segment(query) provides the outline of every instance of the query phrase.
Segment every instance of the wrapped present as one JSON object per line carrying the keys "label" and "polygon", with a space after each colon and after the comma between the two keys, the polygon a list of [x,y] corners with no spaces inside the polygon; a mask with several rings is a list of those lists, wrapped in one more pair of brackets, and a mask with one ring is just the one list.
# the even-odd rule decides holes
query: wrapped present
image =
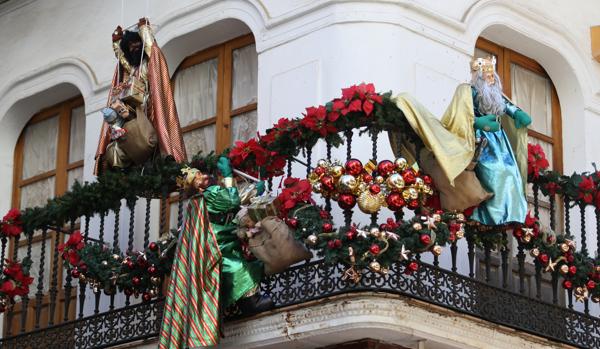
{"label": "wrapped present", "polygon": [[254,222],[258,222],[267,217],[272,216],[278,216],[279,214],[280,203],[276,197],[271,196],[267,195],[252,198],[250,203],[247,208],[248,210],[248,214]]}

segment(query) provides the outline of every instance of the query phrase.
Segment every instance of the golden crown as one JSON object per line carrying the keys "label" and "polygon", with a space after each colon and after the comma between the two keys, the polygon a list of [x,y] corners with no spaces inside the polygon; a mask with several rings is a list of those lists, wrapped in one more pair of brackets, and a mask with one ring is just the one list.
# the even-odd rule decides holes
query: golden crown
{"label": "golden crown", "polygon": [[477,58],[472,60],[471,63],[471,67],[472,71],[490,72],[494,72],[495,70],[496,62],[496,58],[492,56],[489,56],[485,58]]}

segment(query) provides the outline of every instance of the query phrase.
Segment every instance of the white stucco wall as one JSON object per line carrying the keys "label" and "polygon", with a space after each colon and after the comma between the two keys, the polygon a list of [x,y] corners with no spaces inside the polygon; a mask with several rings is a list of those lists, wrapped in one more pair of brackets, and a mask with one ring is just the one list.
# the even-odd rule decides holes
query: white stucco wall
{"label": "white stucco wall", "polygon": [[[468,79],[468,66],[476,38],[481,35],[533,58],[544,66],[556,86],[562,108],[565,173],[591,169],[590,162],[599,161],[600,145],[595,134],[600,127],[600,63],[592,60],[588,27],[600,24],[600,7],[595,0],[580,0],[575,3],[556,0],[513,0],[385,1],[267,0],[141,1],[13,0],[0,5],[0,175],[0,213],[9,209],[12,187],[13,153],[17,138],[29,118],[40,109],[78,93],[83,95],[87,114],[84,179],[93,180],[92,167],[101,121],[98,111],[104,104],[115,61],[110,44],[110,34],[117,24],[134,24],[140,16],[148,16],[157,27],[156,36],[168,60],[171,71],[189,54],[249,31],[254,34],[259,57],[258,100],[259,129],[265,129],[282,116],[296,117],[308,106],[323,103],[340,94],[340,88],[363,81],[375,83],[379,91],[410,92],[436,113],[443,112],[457,84]],[[386,138],[381,136],[379,158],[392,158]],[[354,143],[354,149],[371,149],[367,140]],[[588,245],[595,246],[595,234],[588,234]],[[367,159],[370,150],[361,155],[355,151],[356,156]]]}

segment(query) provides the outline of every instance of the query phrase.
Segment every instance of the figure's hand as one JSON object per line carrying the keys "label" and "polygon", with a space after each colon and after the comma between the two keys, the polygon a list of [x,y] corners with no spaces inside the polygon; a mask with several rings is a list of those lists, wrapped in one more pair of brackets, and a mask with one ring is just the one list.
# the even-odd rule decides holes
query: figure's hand
{"label": "figure's hand", "polygon": [[518,109],[514,114],[515,125],[517,129],[524,127],[526,127],[531,124],[532,121],[530,116],[525,112],[520,109]]}
{"label": "figure's hand", "polygon": [[264,181],[260,181],[255,184],[255,187],[257,191],[257,196],[259,196],[263,194],[265,190],[265,183]]}
{"label": "figure's hand", "polygon": [[477,129],[482,130],[488,132],[495,132],[499,130],[500,129],[500,125],[496,120],[496,115],[490,114],[486,115],[484,115],[480,117],[475,117],[474,128]]}
{"label": "figure's hand", "polygon": [[217,162],[217,167],[221,173],[222,177],[232,177],[233,173],[233,172],[229,158],[228,158],[224,156],[220,156]]}

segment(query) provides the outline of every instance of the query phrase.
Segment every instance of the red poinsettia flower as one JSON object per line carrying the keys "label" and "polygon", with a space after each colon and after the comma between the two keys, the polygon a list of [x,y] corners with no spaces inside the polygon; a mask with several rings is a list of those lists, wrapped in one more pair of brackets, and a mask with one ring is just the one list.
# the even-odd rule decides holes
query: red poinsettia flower
{"label": "red poinsettia flower", "polygon": [[260,145],[256,139],[252,138],[247,142],[240,141],[236,141],[235,146],[229,153],[229,157],[233,166],[240,167],[244,161],[252,158],[255,162],[256,165],[261,166],[265,164],[267,159],[267,153],[265,149]]}
{"label": "red poinsettia flower", "polygon": [[578,199],[582,199],[586,204],[590,204],[594,201],[595,193],[595,184],[591,176],[582,176],[582,179],[578,186],[579,190]]}
{"label": "red poinsettia flower", "polygon": [[350,112],[355,111],[363,111],[368,117],[372,114],[375,102],[376,103],[381,105],[383,100],[381,96],[375,92],[375,86],[371,83],[367,84],[363,83],[359,85],[354,85],[348,88],[342,89],[342,99],[350,102],[346,104],[348,106],[341,109],[342,116]]}
{"label": "red poinsettia flower", "polygon": [[558,183],[554,182],[550,182],[546,184],[545,183],[545,188],[548,192],[551,195],[555,195],[558,191],[560,189],[560,185]]}
{"label": "red poinsettia flower", "polygon": [[549,163],[542,148],[539,144],[534,144],[528,143],[528,176],[531,178],[538,178],[541,171],[548,169]]}
{"label": "red poinsettia flower", "polygon": [[21,218],[21,214],[20,210],[14,208],[9,210],[7,214],[3,217],[2,224],[0,224],[2,234],[9,237],[19,236],[23,231],[22,223]]}
{"label": "red poinsettia flower", "polygon": [[11,280],[7,280],[3,282],[0,287],[0,293],[3,293],[9,295],[9,296],[14,294],[13,293],[17,286],[15,281]]}
{"label": "red poinsettia flower", "polygon": [[298,204],[301,203],[308,203],[312,202],[311,195],[311,185],[309,181],[305,179],[300,180],[296,179],[287,178],[284,182],[285,187],[282,191],[277,198],[282,205],[281,212],[282,216],[286,217],[288,212]]}
{"label": "red poinsettia flower", "polygon": [[337,130],[327,117],[327,112],[325,106],[320,106],[316,108],[312,107],[306,108],[306,114],[304,114],[304,118],[300,120],[300,124],[306,128],[315,132],[318,132],[323,138],[329,134],[338,132]]}

